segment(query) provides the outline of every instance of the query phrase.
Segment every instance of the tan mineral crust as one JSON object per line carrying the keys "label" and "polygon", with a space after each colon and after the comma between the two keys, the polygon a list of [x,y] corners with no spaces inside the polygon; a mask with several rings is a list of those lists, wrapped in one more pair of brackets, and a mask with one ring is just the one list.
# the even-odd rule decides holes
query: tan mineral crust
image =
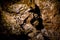
{"label": "tan mineral crust", "polygon": [[[0,4],[0,34],[2,38],[0,38],[0,39],[5,40],[6,39],[6,40],[60,40],[60,13],[59,12],[60,12],[60,1],[57,0],[2,0]],[[39,8],[40,11],[40,13],[38,14],[38,13],[36,13],[38,8]],[[36,10],[36,12],[30,12],[30,10],[34,11],[33,9],[35,9]],[[35,5],[37,5],[38,7],[37,9],[35,9],[36,6]],[[42,19],[42,21],[39,22],[39,19],[41,20]],[[43,25],[42,27],[44,28],[41,28],[41,25]],[[39,14],[41,15],[39,16]],[[32,21],[32,19],[34,20]],[[38,27],[37,25],[39,25]],[[32,21],[32,22],[31,21]],[[5,38],[6,37],[6,38]]]}

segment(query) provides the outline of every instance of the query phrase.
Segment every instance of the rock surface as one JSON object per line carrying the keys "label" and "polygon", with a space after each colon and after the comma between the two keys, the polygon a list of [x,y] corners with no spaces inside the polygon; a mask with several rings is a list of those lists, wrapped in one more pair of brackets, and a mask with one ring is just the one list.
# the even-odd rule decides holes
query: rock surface
{"label": "rock surface", "polygon": [[[1,15],[0,19],[1,17],[0,22],[0,36],[1,34],[4,35],[5,36],[6,34],[6,37],[7,35],[6,40],[8,36],[9,39],[9,40],[13,39],[14,40],[19,40],[17,39],[24,40],[60,40],[60,24],[59,26],[60,22],[60,13],[59,15],[60,5],[59,4],[60,2],[56,1],[58,0],[28,0],[30,1],[26,0],[20,0],[14,1],[16,0],[9,0],[11,1],[6,0],[6,1],[1,3],[0,6],[0,17]],[[37,12],[37,11],[39,7],[40,12],[40,16]],[[36,4],[38,8],[36,9],[35,5],[36,7]],[[29,10],[34,10],[32,12]],[[1,37],[5,38],[3,36]]]}

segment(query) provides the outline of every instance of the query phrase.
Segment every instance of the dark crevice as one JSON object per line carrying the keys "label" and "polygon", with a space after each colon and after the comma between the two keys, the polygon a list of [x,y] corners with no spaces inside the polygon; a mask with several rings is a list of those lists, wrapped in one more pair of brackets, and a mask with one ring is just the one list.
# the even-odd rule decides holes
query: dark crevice
{"label": "dark crevice", "polygon": [[41,18],[38,18],[39,23],[36,27],[37,30],[40,30],[44,28],[43,23]]}
{"label": "dark crevice", "polygon": [[38,16],[36,19],[35,16],[31,21],[32,26],[34,24],[32,23],[36,20],[40,21],[39,22],[39,23],[36,27],[37,30],[40,30],[44,28],[43,24],[42,20],[43,22],[42,18],[38,18],[40,16],[41,16],[40,10],[38,6],[35,4],[35,8],[34,10],[31,6],[31,10],[28,12],[31,12],[39,15]]}
{"label": "dark crevice", "polygon": [[40,9],[35,3],[35,7],[34,10],[31,6],[30,8],[32,9],[28,12],[31,12],[37,14],[38,14],[38,16],[42,15],[40,13]]}

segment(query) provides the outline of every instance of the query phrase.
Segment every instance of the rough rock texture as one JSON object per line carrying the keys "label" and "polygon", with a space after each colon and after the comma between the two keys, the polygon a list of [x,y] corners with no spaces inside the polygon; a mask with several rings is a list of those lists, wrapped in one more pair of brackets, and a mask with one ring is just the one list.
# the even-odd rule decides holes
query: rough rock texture
{"label": "rough rock texture", "polygon": [[10,1],[6,0],[3,2],[3,0],[1,4],[0,2],[0,17],[1,15],[0,19],[1,17],[0,22],[0,34],[1,36],[2,34],[1,39],[4,40],[4,38],[7,40],[19,40],[17,39],[22,40],[60,40],[60,24],[59,26],[60,22],[60,13],[59,15],[60,8],[60,4],[59,6],[60,2],[57,1],[59,0],[8,0]]}

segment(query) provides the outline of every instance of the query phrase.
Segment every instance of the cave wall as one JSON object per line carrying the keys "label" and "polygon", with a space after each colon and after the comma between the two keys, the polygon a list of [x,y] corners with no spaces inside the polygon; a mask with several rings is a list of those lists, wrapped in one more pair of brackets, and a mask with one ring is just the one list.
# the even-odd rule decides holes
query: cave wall
{"label": "cave wall", "polygon": [[[14,27],[13,26],[11,27],[12,28],[12,30],[10,29],[13,32],[13,34],[17,33],[17,34],[20,34],[19,30],[20,31],[20,26],[18,25],[19,23],[16,24],[16,20],[13,19],[14,16],[13,15],[15,15],[16,17],[21,16],[21,15],[15,13],[15,11],[17,11],[17,10],[14,10],[20,7],[19,4],[21,4],[21,5],[25,5],[25,4],[29,6],[26,6],[26,9],[28,9],[29,7],[35,8],[35,6],[34,6],[36,4],[40,8],[40,11],[41,11],[41,16],[40,16],[42,19],[43,20],[43,25],[44,25],[44,27],[47,30],[48,35],[51,40],[60,40],[59,38],[60,38],[60,25],[59,24],[60,24],[60,13],[59,12],[60,11],[60,5],[59,4],[60,4],[60,2],[58,2],[58,0],[32,0],[32,2],[30,2],[30,0],[22,0],[14,3],[14,2],[10,2],[10,1],[9,2],[6,0],[7,2],[6,3],[4,1],[2,5],[3,6],[1,10],[2,11],[2,15],[4,18],[3,18],[3,22],[2,23],[4,22],[4,19],[7,23],[6,25],[8,25],[9,27],[10,23],[13,23]],[[31,14],[31,16],[29,16],[29,19],[27,20],[27,23],[29,23],[32,17],[33,18],[32,14],[28,12],[29,14],[26,14],[26,15],[24,14],[26,18],[26,15],[30,15]],[[31,36],[33,36],[34,33],[36,32],[36,30],[34,26],[31,26],[31,24],[29,24],[31,27],[34,29],[32,33]],[[40,38],[42,38],[42,39],[40,39],[39,38],[35,40],[44,40],[44,38],[42,36],[43,34],[39,34],[40,35]],[[34,40],[36,38],[32,37],[32,40]],[[16,8],[12,7],[12,5],[17,7]],[[11,12],[13,9],[14,13],[13,12]],[[15,29],[13,30],[13,28],[16,28],[16,30]],[[12,7],[12,9],[8,7]],[[11,22],[11,20],[15,20]],[[28,32],[28,31],[25,31],[25,32]],[[12,16],[9,15],[11,14]],[[23,8],[25,8],[24,6]],[[11,9],[10,11],[9,9]],[[24,11],[22,11],[24,13]],[[7,18],[6,20],[5,18]],[[10,19],[10,18],[12,18]],[[7,29],[9,29],[7,28]],[[9,33],[11,33],[9,32]],[[5,3],[5,4],[4,3]],[[4,5],[3,5],[4,4]],[[6,6],[6,7],[5,6]],[[7,10],[8,9],[8,10]],[[25,10],[25,9],[24,9]],[[10,12],[10,13],[9,12]],[[1,20],[0,20],[1,21]],[[37,24],[37,23],[36,24]],[[4,24],[5,25],[5,24]],[[12,25],[12,24],[11,24]],[[17,26],[16,26],[17,25]],[[18,27],[17,27],[18,26]],[[26,27],[27,28],[27,27]],[[18,31],[17,30],[18,30]],[[15,32],[14,32],[15,31]],[[47,39],[48,39],[48,38]]]}

